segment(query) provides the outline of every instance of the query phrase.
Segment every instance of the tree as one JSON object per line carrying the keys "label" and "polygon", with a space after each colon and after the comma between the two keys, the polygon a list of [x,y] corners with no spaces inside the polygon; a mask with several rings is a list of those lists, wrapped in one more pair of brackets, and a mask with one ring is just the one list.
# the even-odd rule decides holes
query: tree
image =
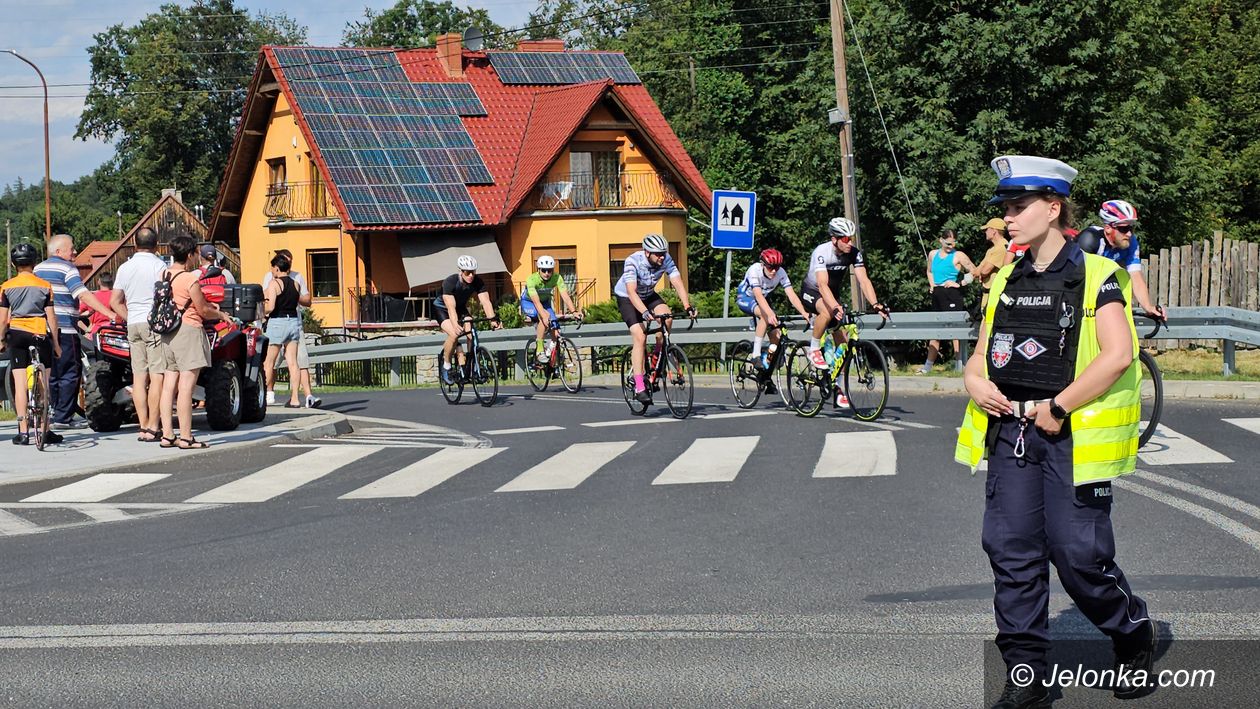
{"label": "tree", "polygon": [[347,46],[367,47],[393,47],[406,48],[435,46],[437,35],[449,32],[462,32],[471,27],[479,28],[486,36],[487,47],[501,46],[504,39],[504,29],[492,21],[486,9],[465,9],[457,7],[447,0],[436,2],[429,0],[399,0],[394,6],[379,12],[366,8],[363,21],[348,23],[342,40]]}
{"label": "tree", "polygon": [[90,51],[91,85],[75,135],[79,138],[95,137],[115,144],[116,154],[109,165],[111,194],[118,196],[120,209],[129,217],[138,217],[156,200],[162,187],[178,186],[191,203],[213,203],[244,102],[245,94],[263,44],[302,44],[306,31],[281,14],[252,16],[229,0],[201,0],[187,8],[168,3],[130,27],[118,24],[97,35]]}

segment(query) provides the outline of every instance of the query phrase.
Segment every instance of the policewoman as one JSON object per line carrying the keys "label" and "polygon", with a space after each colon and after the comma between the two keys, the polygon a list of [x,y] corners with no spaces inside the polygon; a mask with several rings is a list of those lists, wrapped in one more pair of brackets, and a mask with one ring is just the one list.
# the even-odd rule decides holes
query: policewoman
{"label": "policewoman", "polygon": [[[1080,611],[1113,641],[1118,666],[1150,670],[1156,635],[1144,601],[1134,594],[1115,560],[1111,520],[1111,481],[1135,470],[1140,410],[1136,331],[1128,305],[1131,298],[1129,276],[1112,260],[1084,253],[1062,233],[1068,227],[1070,186],[1078,171],[1058,160],[1027,156],[1002,156],[991,163],[1000,180],[991,204],[1003,204],[1011,243],[1029,248],[1023,257],[995,274],[976,349],[965,370],[965,385],[971,397],[957,443],[956,459],[974,470],[988,457],[983,542],[994,574],[997,644],[1008,669],[1006,688],[995,708],[1050,706],[1049,690],[1042,685],[1049,645],[1049,564],[1053,562],[1062,584]],[[1010,675],[1018,665],[1026,665],[1037,680],[1022,688]],[[1114,688],[1117,697],[1139,696],[1146,689],[1122,683]]]}

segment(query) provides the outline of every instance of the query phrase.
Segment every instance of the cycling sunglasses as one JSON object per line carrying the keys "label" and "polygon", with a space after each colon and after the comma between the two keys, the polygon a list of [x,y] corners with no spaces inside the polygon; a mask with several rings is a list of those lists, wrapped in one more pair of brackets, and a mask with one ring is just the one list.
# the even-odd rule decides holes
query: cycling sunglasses
{"label": "cycling sunglasses", "polygon": [[852,241],[852,237],[850,236],[837,236],[835,238],[842,242],[848,243]]}
{"label": "cycling sunglasses", "polygon": [[1117,231],[1127,234],[1132,232],[1134,228],[1134,225],[1113,225],[1112,228]]}

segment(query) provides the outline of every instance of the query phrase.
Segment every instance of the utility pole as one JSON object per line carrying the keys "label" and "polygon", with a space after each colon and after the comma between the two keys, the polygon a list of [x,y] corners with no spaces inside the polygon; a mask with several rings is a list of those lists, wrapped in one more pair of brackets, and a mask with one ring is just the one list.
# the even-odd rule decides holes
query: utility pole
{"label": "utility pole", "polygon": [[[849,108],[845,51],[843,0],[829,0],[837,108],[830,112],[829,123],[839,126],[839,134],[842,157],[842,183],[844,206],[844,216],[859,225],[855,186],[852,123]],[[864,307],[864,301],[857,287],[856,279],[851,276],[851,305],[856,312]],[[854,246],[861,249],[861,233],[860,228],[854,239]]]}
{"label": "utility pole", "polygon": [[16,58],[31,66],[37,73],[43,86],[44,100],[43,104],[45,176],[44,181],[45,203],[45,243],[51,240],[51,235],[50,162],[48,88],[45,78],[38,66],[14,50],[10,49],[4,51],[11,54]]}
{"label": "utility pole", "polygon": [[6,219],[6,248],[5,252],[6,260],[6,280],[12,277],[11,250],[12,252],[11,237],[11,220]]}
{"label": "utility pole", "polygon": [[118,237],[120,241],[123,237],[123,227],[121,211],[120,210],[116,210],[117,221],[118,225]]}

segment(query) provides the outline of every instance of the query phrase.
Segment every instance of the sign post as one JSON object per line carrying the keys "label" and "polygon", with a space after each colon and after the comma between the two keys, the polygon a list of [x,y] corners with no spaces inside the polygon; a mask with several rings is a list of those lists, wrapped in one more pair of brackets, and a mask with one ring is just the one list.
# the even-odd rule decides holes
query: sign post
{"label": "sign post", "polygon": [[[749,250],[753,249],[756,206],[756,193],[726,190],[714,190],[713,195],[711,218],[711,248],[726,250],[725,277],[723,308],[723,318],[729,317],[729,299],[731,283],[731,250]],[[720,357],[725,360],[725,342],[721,346]]]}

